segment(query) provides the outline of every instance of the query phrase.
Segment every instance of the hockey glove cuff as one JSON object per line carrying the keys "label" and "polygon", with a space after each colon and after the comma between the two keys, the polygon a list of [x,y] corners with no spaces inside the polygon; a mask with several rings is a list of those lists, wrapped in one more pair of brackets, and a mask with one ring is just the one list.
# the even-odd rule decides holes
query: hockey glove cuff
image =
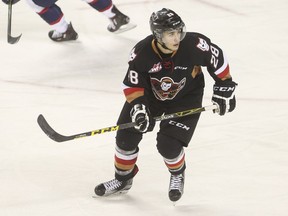
{"label": "hockey glove cuff", "polygon": [[135,129],[143,133],[147,132],[151,125],[152,128],[154,126],[153,122],[155,122],[151,116],[149,109],[143,104],[135,104],[132,109],[131,108],[130,114],[132,121],[136,123]]}
{"label": "hockey glove cuff", "polygon": [[214,84],[213,91],[212,102],[217,105],[218,109],[213,112],[217,113],[222,116],[229,112],[231,112],[235,109],[236,105],[236,100],[234,92],[238,84],[233,81],[231,80],[233,79],[229,79],[222,81],[218,81]]}

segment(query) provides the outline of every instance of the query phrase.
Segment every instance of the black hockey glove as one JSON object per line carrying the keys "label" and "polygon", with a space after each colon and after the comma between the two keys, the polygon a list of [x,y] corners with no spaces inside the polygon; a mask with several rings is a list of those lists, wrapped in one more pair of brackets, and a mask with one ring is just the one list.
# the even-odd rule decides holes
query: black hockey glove
{"label": "black hockey glove", "polygon": [[12,5],[15,4],[21,0],[1,0],[6,4],[9,4],[10,1],[12,2]]}
{"label": "black hockey glove", "polygon": [[147,132],[153,124],[153,122],[155,122],[151,116],[149,109],[143,104],[135,104],[132,109],[131,108],[130,114],[132,121],[136,123],[135,129],[143,133]]}
{"label": "black hockey glove", "polygon": [[223,115],[226,113],[231,112],[235,109],[236,105],[236,101],[234,93],[235,89],[238,84],[232,81],[232,79],[228,79],[223,81],[218,81],[214,84],[213,91],[212,102],[218,106],[218,109],[215,110],[214,113],[217,113],[222,116]]}

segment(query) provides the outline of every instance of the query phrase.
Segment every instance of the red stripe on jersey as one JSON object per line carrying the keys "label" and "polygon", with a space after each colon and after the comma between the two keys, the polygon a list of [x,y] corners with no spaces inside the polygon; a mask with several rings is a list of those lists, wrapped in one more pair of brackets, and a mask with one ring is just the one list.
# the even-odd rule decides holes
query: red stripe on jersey
{"label": "red stripe on jersey", "polygon": [[142,92],[144,92],[144,88],[134,87],[131,87],[127,88],[123,90],[125,95],[126,96],[130,95],[130,94],[141,91]]}
{"label": "red stripe on jersey", "polygon": [[219,77],[220,79],[225,77],[229,72],[229,65],[227,65],[227,66],[222,72],[217,75],[218,79]]}

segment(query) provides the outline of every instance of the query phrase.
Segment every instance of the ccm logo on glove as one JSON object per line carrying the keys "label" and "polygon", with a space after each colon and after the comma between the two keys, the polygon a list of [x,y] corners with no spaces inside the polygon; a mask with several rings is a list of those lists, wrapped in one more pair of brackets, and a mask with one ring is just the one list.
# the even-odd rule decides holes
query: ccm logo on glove
{"label": "ccm logo on glove", "polygon": [[235,90],[236,86],[231,87],[229,86],[230,87],[222,86],[214,86],[213,90],[215,91],[226,92],[232,91],[233,92]]}
{"label": "ccm logo on glove", "polygon": [[218,108],[213,112],[217,113],[222,116],[229,112],[231,112],[235,109],[236,105],[236,100],[234,92],[238,84],[233,81],[231,80],[233,79],[228,79],[224,81],[217,82],[214,84],[213,91],[212,102],[217,105]]}

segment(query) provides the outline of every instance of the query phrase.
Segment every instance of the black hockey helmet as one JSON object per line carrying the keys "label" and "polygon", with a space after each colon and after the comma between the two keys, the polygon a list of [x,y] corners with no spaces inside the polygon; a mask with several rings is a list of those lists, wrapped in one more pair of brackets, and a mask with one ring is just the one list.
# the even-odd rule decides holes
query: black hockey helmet
{"label": "black hockey helmet", "polygon": [[186,34],[186,30],[185,25],[180,16],[179,16],[173,11],[169,9],[165,8],[162,9],[156,12],[153,12],[150,18],[150,28],[155,38],[159,41],[161,41],[163,32],[177,29],[181,29],[181,36],[180,41],[184,38]]}

